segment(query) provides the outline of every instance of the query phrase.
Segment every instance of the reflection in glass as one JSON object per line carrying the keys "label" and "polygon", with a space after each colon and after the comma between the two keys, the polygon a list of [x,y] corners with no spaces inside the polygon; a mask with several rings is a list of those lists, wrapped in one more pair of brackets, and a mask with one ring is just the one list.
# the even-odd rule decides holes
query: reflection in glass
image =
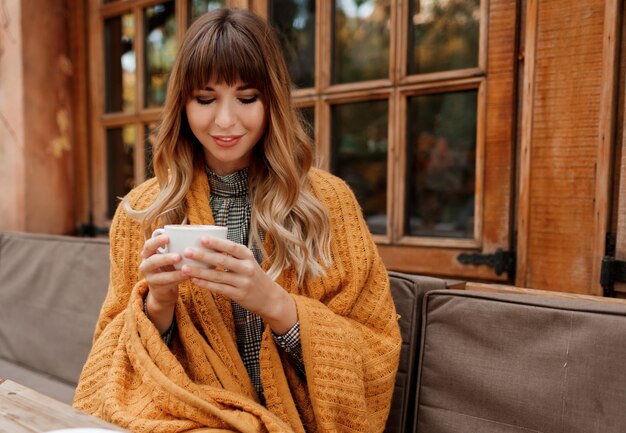
{"label": "reflection in glass", "polygon": [[480,9],[480,0],[414,0],[410,2],[409,25],[409,33],[408,74],[428,73],[474,67],[478,66]]}
{"label": "reflection in glass", "polygon": [[331,171],[346,181],[354,192],[361,206],[369,228],[373,234],[385,234],[387,230],[387,166],[388,132],[388,100],[379,100],[336,105],[332,106],[331,128],[332,132]]}
{"label": "reflection in glass", "polygon": [[194,21],[197,18],[201,15],[207,12],[219,8],[228,7],[227,0],[190,0],[190,22]]}
{"label": "reflection in glass", "polygon": [[408,97],[407,185],[405,218],[406,224],[405,231],[408,236],[416,236],[458,238],[474,238],[474,228],[477,101],[477,90],[450,93]]}
{"label": "reflection in glass", "polygon": [[269,2],[269,22],[273,25],[277,32],[293,83],[297,88],[313,87],[314,83],[315,59],[315,0],[274,0]]}
{"label": "reflection in glass", "polygon": [[304,129],[307,134],[314,140],[315,116],[315,111],[314,107],[301,107],[297,110],[299,110]]}
{"label": "reflection in glass", "polygon": [[160,107],[165,100],[167,82],[176,54],[176,34],[175,3],[173,0],[144,9],[145,37],[145,84],[144,88],[145,94],[145,107]]}
{"label": "reflection in glass", "polygon": [[387,78],[389,74],[390,20],[390,0],[335,0],[333,4],[333,30],[332,83],[335,84]]}
{"label": "reflection in glass", "polygon": [[105,62],[106,106],[106,112],[129,112],[134,111],[136,84],[135,72],[136,68],[136,59],[134,47],[135,31],[134,18],[133,13],[122,15],[105,20]]}
{"label": "reflection in glass", "polygon": [[152,162],[153,152],[153,148],[156,142],[156,138],[157,128],[159,124],[158,122],[152,122],[145,125],[144,132],[144,153],[145,175],[146,179],[154,177],[154,172]]}
{"label": "reflection in glass", "polygon": [[107,153],[108,209],[107,216],[112,218],[119,202],[119,198],[124,196],[131,190],[134,185],[134,165],[135,135],[136,131],[134,126],[128,125],[121,128],[114,128],[107,130]]}

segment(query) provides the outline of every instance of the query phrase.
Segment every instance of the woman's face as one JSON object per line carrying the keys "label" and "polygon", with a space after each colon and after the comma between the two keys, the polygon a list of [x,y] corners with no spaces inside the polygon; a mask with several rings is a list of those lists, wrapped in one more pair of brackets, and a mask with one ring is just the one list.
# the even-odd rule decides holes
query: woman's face
{"label": "woman's face", "polygon": [[243,83],[239,82],[231,86],[221,83],[210,81],[204,89],[196,89],[186,104],[185,108],[188,121],[191,129],[198,141],[202,144],[207,165],[219,175],[229,174],[249,166],[252,160],[253,150],[265,131],[266,125],[266,114],[264,105],[259,91]]}

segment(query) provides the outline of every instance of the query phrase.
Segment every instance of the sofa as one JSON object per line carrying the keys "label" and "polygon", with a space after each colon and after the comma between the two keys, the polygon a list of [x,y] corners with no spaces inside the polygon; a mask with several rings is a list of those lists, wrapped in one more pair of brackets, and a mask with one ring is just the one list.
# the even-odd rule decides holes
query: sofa
{"label": "sofa", "polygon": [[[386,428],[386,433],[529,432],[605,433],[626,431],[626,303],[601,302],[572,295],[567,298],[540,291],[494,290],[492,285],[467,285],[474,290],[459,289],[459,282],[430,277],[389,272],[391,288],[399,316],[403,345],[392,405]],[[108,241],[96,239],[0,232],[0,377],[13,380],[67,403],[71,402],[75,385],[89,350],[96,319],[107,289],[108,273]]]}

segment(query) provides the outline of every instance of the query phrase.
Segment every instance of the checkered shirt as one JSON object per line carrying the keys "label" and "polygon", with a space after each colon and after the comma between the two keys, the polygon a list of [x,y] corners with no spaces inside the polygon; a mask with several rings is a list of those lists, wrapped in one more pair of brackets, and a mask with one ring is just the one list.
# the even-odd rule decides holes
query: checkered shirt
{"label": "checkered shirt", "polygon": [[[251,201],[248,194],[248,172],[247,168],[225,176],[219,176],[208,168],[206,169],[211,192],[210,203],[216,225],[228,226],[228,239],[239,244],[248,245],[249,241],[248,233],[251,219]],[[237,341],[238,349],[252,382],[260,397],[263,402],[263,391],[260,376],[259,354],[264,326],[260,317],[248,311],[236,302],[231,301]],[[282,335],[273,335],[275,341],[286,353],[290,354],[296,368],[304,375],[299,328],[299,321],[286,333]],[[262,262],[262,253],[259,248],[251,247],[252,251],[258,263]]]}

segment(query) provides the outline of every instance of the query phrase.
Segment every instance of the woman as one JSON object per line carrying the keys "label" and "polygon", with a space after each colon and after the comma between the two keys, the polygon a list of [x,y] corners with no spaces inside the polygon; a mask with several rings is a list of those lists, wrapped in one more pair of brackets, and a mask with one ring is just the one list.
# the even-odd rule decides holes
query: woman
{"label": "woman", "polygon": [[[342,181],[312,166],[312,146],[290,104],[290,80],[274,34],[264,21],[247,11],[222,9],[201,16],[188,30],[172,71],[153,162],[156,177],[130,191],[117,211],[111,226],[111,284],[96,327],[93,347],[82,373],[73,403],[76,407],[135,432],[171,432],[220,430],[285,432],[324,431],[383,431],[389,409],[401,343],[387,276],[353,194]],[[185,256],[212,266],[208,269],[186,266],[178,271],[172,266],[182,259],[178,254],[158,254],[157,249],[169,242],[166,235],[149,238],[155,227],[175,223],[228,225],[229,240],[204,239],[203,245],[214,251],[186,250]]]}

